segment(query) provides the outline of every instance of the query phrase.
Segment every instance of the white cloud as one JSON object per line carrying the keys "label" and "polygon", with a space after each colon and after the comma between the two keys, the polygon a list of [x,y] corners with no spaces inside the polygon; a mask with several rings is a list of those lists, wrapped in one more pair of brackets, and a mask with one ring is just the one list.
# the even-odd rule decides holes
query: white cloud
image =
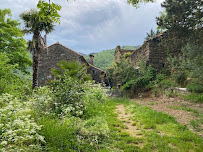
{"label": "white cloud", "polygon": [[[50,44],[58,41],[70,48],[79,52],[86,53],[94,52],[99,51],[104,49],[116,47],[116,45],[136,45],[141,44],[146,34],[151,28],[156,29],[156,22],[155,17],[159,16],[159,12],[162,10],[160,4],[164,0],[156,0],[156,3],[141,4],[139,9],[137,9],[127,4],[127,0],[69,0],[68,2],[65,0],[52,0],[54,1],[62,6],[62,10],[60,11],[61,19],[61,24],[56,26],[56,30],[48,36],[48,41]],[[11,8],[14,18],[18,18],[19,14],[23,12],[32,8],[36,8],[37,0],[1,0],[1,9],[6,8]]]}

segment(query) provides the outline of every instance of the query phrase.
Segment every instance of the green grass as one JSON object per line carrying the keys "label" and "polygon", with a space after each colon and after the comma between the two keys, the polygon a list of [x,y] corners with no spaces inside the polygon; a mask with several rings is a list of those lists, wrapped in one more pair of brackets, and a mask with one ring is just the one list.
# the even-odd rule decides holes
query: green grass
{"label": "green grass", "polygon": [[188,112],[192,112],[195,117],[196,115],[197,119],[192,120],[191,119],[190,124],[196,131],[200,132],[201,130],[201,125],[203,125],[203,114],[199,113],[197,110],[186,107],[184,106],[186,105],[181,105],[183,106],[170,106],[168,107],[176,110],[183,110]]}
{"label": "green grass", "polygon": [[129,112],[134,115],[134,121],[137,123],[141,124],[141,130],[143,133],[144,139],[143,148],[139,151],[161,151],[159,152],[166,151],[203,151],[203,139],[199,136],[196,134],[192,132],[185,126],[178,123],[175,119],[175,118],[164,113],[155,111],[150,108],[143,106],[140,105],[136,103],[132,103],[128,102],[129,103],[124,103]]}
{"label": "green grass", "polygon": [[183,110],[188,112],[192,112],[195,116],[199,116],[200,115],[198,111],[194,109],[188,108],[190,107],[182,106],[184,107],[180,106],[167,106],[170,108],[176,110]]}
{"label": "green grass", "polygon": [[[89,122],[84,124],[91,126],[92,121],[89,119],[93,119],[94,117],[85,120],[81,119],[68,118],[64,119],[53,118],[44,116],[39,120],[40,124],[44,126],[41,132],[42,135],[45,136],[46,143],[45,147],[45,151],[82,151],[86,152],[90,151],[107,152],[147,152],[156,151],[163,152],[167,151],[170,152],[179,151],[183,152],[192,151],[203,151],[203,139],[196,134],[190,131],[187,127],[176,122],[175,118],[166,114],[159,112],[155,111],[148,107],[142,106],[134,102],[130,102],[130,101],[126,99],[116,98],[110,98],[99,110],[100,112],[95,115],[99,120],[101,115],[103,123],[103,119],[108,125],[109,131],[108,137],[105,137],[104,140],[100,140],[96,148],[90,144],[91,142],[80,144],[79,145],[77,141],[79,129],[84,122]],[[124,129],[126,128],[122,121],[117,119],[118,114],[115,113],[116,105],[120,104],[124,104],[126,110],[132,114],[134,123],[133,123],[136,127],[140,129],[142,137],[133,137]],[[196,125],[198,128],[198,124],[193,124]],[[96,123],[98,121],[94,121]]]}
{"label": "green grass", "polygon": [[203,103],[203,93],[190,93],[185,95],[181,95],[185,100],[189,100],[190,101],[199,103]]}
{"label": "green grass", "polygon": [[191,120],[190,123],[193,127],[195,129],[200,132],[201,130],[202,132],[201,125],[203,125],[203,118],[201,118],[196,120]]}
{"label": "green grass", "polygon": [[154,105],[158,104],[154,102],[150,102],[150,103],[147,104],[149,105]]}

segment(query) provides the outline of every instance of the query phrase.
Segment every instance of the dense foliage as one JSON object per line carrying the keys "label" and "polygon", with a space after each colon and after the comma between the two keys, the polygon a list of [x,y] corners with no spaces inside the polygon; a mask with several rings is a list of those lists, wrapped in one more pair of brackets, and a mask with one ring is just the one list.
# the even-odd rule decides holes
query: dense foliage
{"label": "dense foliage", "polygon": [[124,58],[120,58],[117,62],[113,64],[113,66],[108,68],[107,71],[108,78],[111,85],[112,86],[116,86],[118,84],[123,85],[127,82],[130,81],[135,74],[136,72],[133,67],[129,60]]}
{"label": "dense foliage", "polygon": [[[110,99],[107,97],[106,90],[98,84],[94,84],[87,73],[86,67],[77,62],[69,62],[63,61],[59,62],[59,69],[51,69],[56,78],[46,86],[31,90],[30,81],[26,79],[26,74],[27,67],[31,62],[29,55],[25,50],[25,41],[22,37],[23,35],[21,31],[18,27],[19,23],[5,16],[10,14],[10,10],[0,10],[0,93],[0,151],[34,151],[38,152],[45,151],[116,151],[120,152],[125,151],[190,151],[202,151],[201,143],[202,139],[184,126],[177,123],[174,118],[168,115],[140,105],[136,103],[131,103],[127,100],[121,99]],[[198,46],[196,42],[181,46],[182,50],[180,55],[175,57],[170,56],[168,59],[168,67],[162,71],[157,72],[152,68],[142,63],[136,68],[133,67],[128,58],[130,54],[127,54],[107,70],[110,82],[114,86],[121,84],[123,90],[127,94],[132,94],[151,89],[155,94],[164,93],[170,97],[174,95],[174,90],[181,85],[186,87],[191,94],[187,94],[183,96],[185,99],[203,103],[203,66],[202,44]],[[52,30],[53,26],[52,22],[59,22],[59,18],[58,11],[61,7],[53,3],[48,4],[42,0],[38,4],[39,11],[31,11],[21,15],[25,22],[26,32],[34,33],[33,40],[33,48],[37,50],[37,57],[43,48],[43,44],[41,36],[42,31],[48,32]],[[126,106],[125,116],[130,112],[132,116],[133,125],[140,129],[140,134],[134,137],[125,131],[126,127],[118,118],[114,111],[118,103]],[[170,6],[167,4],[178,4],[172,8],[182,8],[183,3],[188,10],[187,4],[191,4],[191,8],[200,2],[195,0],[196,3],[185,1],[174,1],[166,0],[164,4],[167,8],[168,16],[168,21],[170,21]],[[128,2],[135,5],[139,2],[148,2],[152,0],[129,0]],[[202,118],[197,121],[192,121],[191,125],[195,126],[202,125]],[[193,13],[198,17],[199,6]],[[113,58],[113,57],[104,65],[101,66],[105,68]],[[108,52],[113,56],[113,51]],[[198,29],[196,25],[193,30]],[[124,49],[131,49],[128,46]]]}
{"label": "dense foliage", "polygon": [[23,37],[23,34],[21,29],[20,28],[20,22],[16,20],[11,20],[13,19],[9,16],[12,16],[11,11],[10,9],[3,9],[5,10],[0,9],[0,53],[4,52],[6,53],[9,60],[7,63],[11,65],[16,65],[16,69],[20,70],[22,72],[28,72],[26,68],[32,64],[28,51],[26,49],[26,41]]}
{"label": "dense foliage", "polygon": [[203,12],[202,7],[202,1],[198,0],[181,0],[177,1],[173,0],[165,0],[161,5],[165,10],[161,15],[160,17],[157,17],[157,23],[158,27],[162,29],[167,30],[168,37],[165,41],[165,47],[170,49],[170,51],[177,50],[175,51],[180,51],[185,45],[188,42],[196,43],[197,45],[202,43],[203,39],[202,38],[203,33],[202,26],[203,22],[202,21],[202,16]]}
{"label": "dense foliage", "polygon": [[180,84],[186,81],[187,77],[189,77],[191,82],[192,81],[198,83],[202,83],[203,85],[203,72],[202,74],[203,68],[203,49],[202,45],[196,46],[198,45],[188,44],[182,49],[181,55],[174,57],[168,57],[168,65],[171,70],[172,75],[176,80]]}
{"label": "dense foliage", "polygon": [[44,139],[45,138],[38,133],[42,126],[36,124],[35,120],[32,117],[32,108],[28,106],[26,106],[26,103],[21,101],[15,97],[11,95],[7,94],[3,94],[5,95],[0,96],[0,111],[1,115],[0,120],[0,149],[4,151],[41,151],[42,149],[40,144],[45,143]]}
{"label": "dense foliage", "polygon": [[[171,29],[176,31],[177,32],[183,32],[195,30],[199,28],[201,28],[202,22],[201,17],[202,19],[202,2],[199,0],[181,0],[177,1],[173,0],[165,0],[162,4],[161,6],[166,9],[164,13],[159,17],[157,19],[157,24],[162,28],[167,29]],[[181,33],[184,34],[189,34],[187,33]]]}
{"label": "dense foliage", "polygon": [[22,96],[26,94],[26,93],[29,89],[29,84],[26,79],[23,78],[17,73],[14,72],[17,70],[18,65],[11,65],[9,61],[11,61],[6,53],[0,53],[0,95],[4,93],[8,93],[13,94],[20,96]]}

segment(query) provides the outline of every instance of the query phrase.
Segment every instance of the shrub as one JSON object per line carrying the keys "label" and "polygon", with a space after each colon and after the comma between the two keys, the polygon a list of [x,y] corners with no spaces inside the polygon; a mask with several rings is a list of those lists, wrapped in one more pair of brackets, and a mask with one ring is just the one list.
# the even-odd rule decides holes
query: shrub
{"label": "shrub", "polygon": [[105,107],[105,103],[107,100],[106,90],[101,87],[101,85],[97,84],[92,85],[94,84],[88,83],[90,84],[86,84],[87,86],[85,90],[84,100],[85,108],[84,114],[83,118],[87,118],[94,117],[96,115],[101,114],[100,111]]}
{"label": "shrub", "polygon": [[35,111],[33,111],[35,115],[36,116],[44,116],[46,114],[51,115],[49,114],[53,114],[52,111],[53,113],[52,107],[53,109],[54,101],[54,95],[52,90],[46,86],[42,87],[40,87],[35,89],[32,94],[33,95],[30,95],[28,99],[30,101],[28,102],[30,107]]}
{"label": "shrub", "polygon": [[[170,55],[167,60],[168,60],[168,64],[167,64],[172,73],[173,72],[176,70],[178,71],[176,72],[174,74],[174,79],[180,84],[186,80],[186,76],[190,77],[194,82],[203,82],[203,63],[202,65],[203,57],[203,45],[198,45],[190,44],[190,43],[186,45],[182,48],[181,53],[179,56],[171,57]],[[181,71],[183,72],[179,72],[179,71]]]}
{"label": "shrub", "polygon": [[202,84],[192,83],[190,85],[189,83],[186,87],[189,92],[199,93],[203,93],[203,85]]}
{"label": "shrub", "polygon": [[187,80],[187,76],[185,72],[181,71],[177,71],[172,74],[172,78],[179,84],[181,85]]}
{"label": "shrub", "polygon": [[42,136],[38,133],[41,128],[41,126],[37,125],[32,117],[31,118],[32,111],[24,102],[19,100],[13,96],[8,94],[3,94],[0,98],[0,111],[1,115],[0,120],[0,147],[2,151],[41,151],[42,149],[41,144],[45,142],[43,136]]}
{"label": "shrub", "polygon": [[87,69],[78,62],[73,61],[71,62],[61,61],[57,64],[60,66],[60,69],[52,69],[52,73],[56,75],[56,79],[51,82],[53,83],[50,84],[52,91],[54,95],[54,104],[52,104],[52,108],[53,112],[59,115],[65,115],[70,114],[73,116],[81,117],[82,116],[84,112],[86,107],[85,106],[84,100],[85,92],[86,88],[89,87],[86,82],[90,79],[89,75],[87,73]]}
{"label": "shrub", "polygon": [[176,85],[176,84],[173,80],[167,79],[165,79],[161,81],[158,85],[158,87],[162,89],[162,90],[171,89],[169,88],[174,89]]}
{"label": "shrub", "polygon": [[154,79],[155,75],[154,70],[152,67],[145,67],[145,69],[141,71],[140,70],[138,75],[133,77],[133,79],[132,79],[126,83],[122,86],[122,90],[127,91],[129,91],[130,89],[131,93],[135,93],[139,92],[140,89],[145,88],[146,88],[146,86],[150,84],[150,82]]}
{"label": "shrub", "polygon": [[56,80],[51,84],[52,90],[55,96],[54,103],[52,106],[53,111],[58,114],[61,115],[72,114],[70,115],[77,116],[82,116],[84,112],[85,109],[84,100],[83,100],[85,92],[85,85],[79,80],[74,79],[70,77],[67,75],[65,75],[64,78],[60,78]]}
{"label": "shrub", "polygon": [[13,72],[17,70],[16,69],[18,65],[13,65],[9,64],[10,60],[6,54],[7,53],[0,53],[0,94],[7,93],[17,96],[22,97],[31,90],[29,89],[31,85],[28,81],[22,78],[21,77],[19,74]]}

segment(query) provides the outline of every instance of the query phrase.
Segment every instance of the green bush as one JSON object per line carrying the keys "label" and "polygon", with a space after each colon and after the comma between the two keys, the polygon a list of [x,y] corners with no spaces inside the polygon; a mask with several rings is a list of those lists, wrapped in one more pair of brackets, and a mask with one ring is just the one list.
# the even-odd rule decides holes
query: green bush
{"label": "green bush", "polygon": [[36,116],[41,117],[39,116],[43,116],[47,114],[49,115],[54,114],[52,109],[54,104],[55,104],[54,99],[54,97],[55,97],[52,90],[46,86],[42,87],[40,87],[35,89],[32,94],[28,98],[29,102],[28,102],[34,111],[33,111],[35,115]]}
{"label": "green bush", "polygon": [[175,88],[176,84],[173,80],[167,79],[165,79],[161,81],[158,85],[159,88],[163,90],[170,89],[170,88],[173,89]]}
{"label": "green bush", "polygon": [[53,82],[51,86],[54,94],[55,96],[54,103],[52,106],[53,111],[57,114],[62,115],[70,114],[74,116],[82,116],[84,112],[85,108],[84,102],[85,88],[86,86],[79,80],[74,79],[67,75],[63,78],[58,79]]}
{"label": "green bush", "polygon": [[181,85],[187,80],[187,76],[185,72],[183,71],[177,71],[172,74],[172,78],[179,84]]}
{"label": "green bush", "polygon": [[39,134],[39,129],[40,131],[42,126],[36,124],[34,120],[31,116],[32,116],[32,110],[28,105],[27,103],[19,100],[13,96],[8,94],[3,94],[0,98],[0,115],[1,113],[0,122],[0,149],[3,151],[39,151],[43,150],[41,145],[45,143],[44,137]]}
{"label": "green bush", "polygon": [[[189,44],[191,43],[187,44],[182,48],[181,53],[179,56],[175,56],[175,57],[170,56],[167,58],[168,62],[167,64],[171,72],[176,71],[178,71],[173,74],[174,81],[175,79],[179,84],[183,83],[186,79],[186,75],[187,76],[192,79],[193,82],[203,82],[203,63],[202,65],[203,57],[203,45],[201,45]],[[183,72],[180,72],[181,71]]]}
{"label": "green bush", "polygon": [[61,115],[65,115],[70,114],[73,116],[81,117],[83,114],[85,110],[85,105],[84,101],[85,91],[88,86],[87,86],[85,82],[89,80],[90,76],[87,74],[87,70],[85,66],[80,64],[81,63],[73,61],[69,62],[61,60],[58,64],[60,68],[61,69],[52,69],[53,74],[55,74],[56,78],[50,85],[52,89],[54,96],[54,104],[52,105],[52,109],[56,114]]}
{"label": "green bush", "polygon": [[22,97],[26,94],[30,92],[31,83],[27,80],[23,79],[19,74],[14,72],[16,69],[18,65],[13,65],[9,64],[10,60],[7,55],[6,53],[0,53],[0,94],[7,93],[20,97]]}
{"label": "green bush", "polygon": [[122,90],[127,91],[129,91],[130,89],[131,93],[134,93],[139,92],[140,89],[147,88],[147,84],[148,86],[155,77],[154,69],[151,67],[145,67],[145,69],[141,71],[138,71],[138,75],[133,77],[130,81],[126,82],[122,87]]}
{"label": "green bush", "polygon": [[175,84],[177,83],[173,81],[175,80],[167,79],[163,79],[162,81],[162,78],[164,78],[161,74],[156,80],[152,82],[153,86],[152,84],[152,93],[157,96],[162,95],[160,94],[165,94],[169,97],[174,96],[175,91],[174,93],[174,91],[177,84]]}
{"label": "green bush", "polygon": [[192,83],[190,85],[189,83],[186,87],[187,89],[187,91],[197,93],[203,93],[203,85],[202,84]]}

